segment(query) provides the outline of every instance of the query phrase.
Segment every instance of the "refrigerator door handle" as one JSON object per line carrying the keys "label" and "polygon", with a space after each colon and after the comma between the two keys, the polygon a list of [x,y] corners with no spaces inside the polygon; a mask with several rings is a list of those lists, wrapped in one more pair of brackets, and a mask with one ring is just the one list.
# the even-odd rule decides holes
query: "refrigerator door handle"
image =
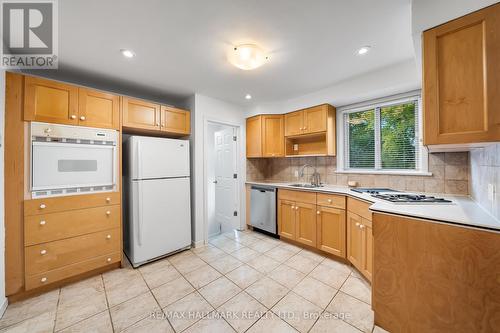
{"label": "refrigerator door handle", "polygon": [[137,140],[137,149],[137,179],[142,179],[142,164],[141,151],[141,147],[140,140]]}
{"label": "refrigerator door handle", "polygon": [[142,223],[143,219],[142,212],[143,197],[142,186],[142,181],[138,181],[137,183],[138,191],[138,197],[137,204],[138,216],[137,227],[138,245],[142,247]]}

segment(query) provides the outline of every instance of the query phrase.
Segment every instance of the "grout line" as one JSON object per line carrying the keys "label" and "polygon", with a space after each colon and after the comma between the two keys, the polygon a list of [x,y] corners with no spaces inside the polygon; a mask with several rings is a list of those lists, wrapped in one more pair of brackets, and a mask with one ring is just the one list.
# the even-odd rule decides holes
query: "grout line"
{"label": "grout line", "polygon": [[106,283],[105,285],[103,274],[100,274],[101,280],[103,284],[103,286],[106,302],[109,318],[111,323],[112,331],[115,332],[113,320],[111,314],[109,302],[107,293],[106,288]]}
{"label": "grout line", "polygon": [[57,320],[57,316],[59,305],[61,294],[61,292],[62,288],[59,288],[58,293],[58,298],[56,306],[56,310],[54,316],[55,316],[54,319],[53,330],[51,331],[55,332]]}

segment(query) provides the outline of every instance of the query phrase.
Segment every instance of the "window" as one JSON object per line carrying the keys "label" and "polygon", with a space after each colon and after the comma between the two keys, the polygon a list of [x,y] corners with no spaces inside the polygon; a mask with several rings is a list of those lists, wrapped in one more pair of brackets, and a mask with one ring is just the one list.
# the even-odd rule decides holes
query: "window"
{"label": "window", "polygon": [[413,96],[402,99],[390,100],[354,108],[345,108],[340,112],[338,117],[339,129],[339,142],[344,142],[344,148],[339,153],[339,172],[414,173],[428,173],[426,164],[427,156],[420,142],[420,121],[419,96]]}

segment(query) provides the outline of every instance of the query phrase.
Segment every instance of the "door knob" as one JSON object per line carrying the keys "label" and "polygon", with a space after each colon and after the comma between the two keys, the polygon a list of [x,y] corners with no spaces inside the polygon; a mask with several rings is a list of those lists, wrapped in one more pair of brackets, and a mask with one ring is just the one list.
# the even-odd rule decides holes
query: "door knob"
{"label": "door knob", "polygon": [[357,222],[354,224],[358,227],[361,225],[359,224],[361,223]]}
{"label": "door knob", "polygon": [[297,206],[296,205],[295,210],[298,210],[300,208]]}
{"label": "door knob", "polygon": [[46,205],[44,204],[42,204],[38,207],[41,209],[45,209],[46,207]]}
{"label": "door knob", "polygon": [[111,262],[111,258],[107,258],[107,262]]}
{"label": "door knob", "polygon": [[216,184],[219,182],[216,180],[214,180],[213,183]]}
{"label": "door knob", "polygon": [[365,226],[361,224],[359,227],[361,229],[363,229]]}

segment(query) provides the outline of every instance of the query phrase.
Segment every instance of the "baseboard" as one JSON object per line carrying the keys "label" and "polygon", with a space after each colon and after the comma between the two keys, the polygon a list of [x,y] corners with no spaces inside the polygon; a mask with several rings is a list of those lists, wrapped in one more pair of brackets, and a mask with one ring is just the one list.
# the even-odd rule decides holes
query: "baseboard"
{"label": "baseboard", "polygon": [[2,317],[6,310],[8,305],[8,300],[5,296],[3,299],[3,301],[0,307],[0,317]]}
{"label": "baseboard", "polygon": [[204,246],[204,240],[200,240],[198,241],[192,241],[192,247],[195,248],[201,247]]}

